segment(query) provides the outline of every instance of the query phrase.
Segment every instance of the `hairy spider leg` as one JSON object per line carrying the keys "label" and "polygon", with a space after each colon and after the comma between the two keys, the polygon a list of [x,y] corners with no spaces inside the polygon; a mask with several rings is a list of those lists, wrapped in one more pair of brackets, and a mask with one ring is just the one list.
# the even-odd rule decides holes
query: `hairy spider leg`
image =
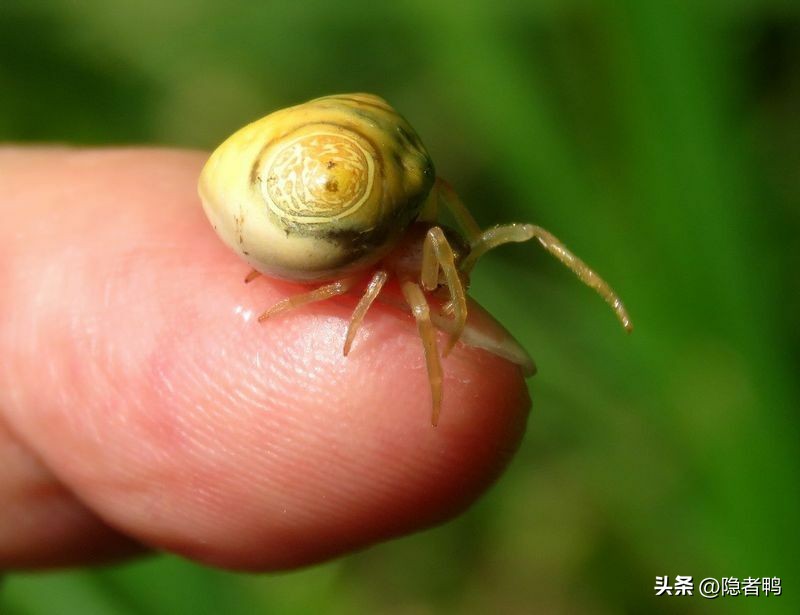
{"label": "hairy spider leg", "polygon": [[437,177],[435,186],[437,191],[437,195],[451,214],[463,232],[470,245],[481,236],[482,232],[477,222],[451,185],[444,179]]}
{"label": "hairy spider leg", "polygon": [[297,294],[279,301],[259,316],[257,321],[262,322],[276,315],[310,303],[326,300],[346,293],[352,288],[357,280],[357,278],[344,278],[325,285],[308,292]]}
{"label": "hairy spider leg", "polygon": [[442,371],[437,350],[435,330],[431,320],[429,307],[425,298],[423,291],[419,285],[412,281],[404,281],[401,286],[403,294],[417,323],[419,334],[422,340],[432,399],[432,425],[436,426],[438,423],[442,400]]}
{"label": "hairy spider leg", "polygon": [[545,229],[531,224],[514,223],[503,225],[499,225],[486,230],[472,243],[471,252],[461,263],[461,269],[467,272],[471,271],[478,259],[489,250],[509,242],[524,242],[534,238],[549,252],[575,273],[582,282],[597,292],[612,308],[625,329],[629,332],[633,329],[629,316],[620,298],[606,282],[579,258],[566,248],[563,243]]}
{"label": "hairy spider leg", "polygon": [[462,333],[466,322],[467,314],[467,307],[464,287],[460,278],[453,251],[444,233],[439,226],[428,229],[423,245],[423,254],[420,277],[422,288],[428,291],[434,291],[439,286],[439,271],[440,267],[444,274],[451,298],[447,312],[453,311],[454,328],[450,335],[443,351],[443,356],[447,356],[452,349]]}
{"label": "hairy spider leg", "polygon": [[[351,290],[357,281],[359,277],[350,277],[341,279],[317,288],[311,291],[291,296],[278,302],[259,316],[258,320],[262,322],[281,313],[315,302],[323,301],[346,293]],[[380,293],[388,277],[388,272],[380,270],[373,275],[355,309],[350,320],[343,350],[343,354],[347,356],[357,332],[360,327],[369,308]]]}
{"label": "hairy spider leg", "polygon": [[368,310],[381,291],[388,278],[388,272],[379,269],[372,277],[364,293],[358,303],[351,317],[348,328],[343,350],[343,354],[347,357],[356,334],[359,329]]}

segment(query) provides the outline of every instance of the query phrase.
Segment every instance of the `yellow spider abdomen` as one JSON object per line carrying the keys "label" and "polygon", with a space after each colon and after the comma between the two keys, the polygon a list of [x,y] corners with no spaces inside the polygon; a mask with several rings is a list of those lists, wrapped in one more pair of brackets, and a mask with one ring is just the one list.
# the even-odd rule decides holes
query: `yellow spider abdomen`
{"label": "yellow spider abdomen", "polygon": [[324,97],[268,115],[236,132],[213,153],[200,176],[199,189],[206,213],[222,239],[257,270],[270,275],[300,281],[328,280],[367,268],[387,254],[419,212],[432,187],[436,175],[429,155],[410,124],[382,99],[366,93]]}

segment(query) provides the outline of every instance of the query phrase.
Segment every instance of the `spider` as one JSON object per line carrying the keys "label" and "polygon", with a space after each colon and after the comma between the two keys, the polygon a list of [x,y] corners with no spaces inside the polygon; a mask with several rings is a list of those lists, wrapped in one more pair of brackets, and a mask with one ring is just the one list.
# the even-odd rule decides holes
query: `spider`
{"label": "spider", "polygon": [[[351,317],[342,351],[347,355],[366,314],[390,278],[395,278],[415,319],[423,345],[432,399],[432,424],[438,424],[442,401],[442,371],[435,331],[442,328],[449,334],[441,355],[447,355],[465,332],[469,276],[478,259],[491,249],[510,242],[537,241],[610,304],[626,331],[632,330],[630,317],[618,296],[607,283],[547,230],[531,224],[511,223],[482,230],[451,186],[436,176],[431,158],[411,125],[384,100],[371,94],[349,94],[323,97],[273,113],[237,131],[216,149],[200,175],[199,191],[206,214],[220,237],[254,268],[244,281],[249,282],[261,274],[316,285],[312,290],[279,301],[258,317],[261,322],[301,306],[351,292],[372,273]],[[450,212],[459,230],[436,223],[442,206]],[[502,347],[510,342],[489,342],[482,346],[505,357],[516,355]],[[529,360],[523,350],[517,361],[524,365]]]}

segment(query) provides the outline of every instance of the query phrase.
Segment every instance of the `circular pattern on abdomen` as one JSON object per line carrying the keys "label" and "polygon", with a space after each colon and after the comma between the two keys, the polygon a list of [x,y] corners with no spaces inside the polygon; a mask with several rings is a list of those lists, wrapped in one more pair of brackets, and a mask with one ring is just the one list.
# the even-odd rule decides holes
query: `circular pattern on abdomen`
{"label": "circular pattern on abdomen", "polygon": [[292,223],[321,223],[346,217],[359,209],[369,198],[373,188],[375,172],[374,154],[361,142],[357,135],[344,132],[317,131],[282,143],[265,163],[266,179],[262,192],[270,209],[281,218]]}

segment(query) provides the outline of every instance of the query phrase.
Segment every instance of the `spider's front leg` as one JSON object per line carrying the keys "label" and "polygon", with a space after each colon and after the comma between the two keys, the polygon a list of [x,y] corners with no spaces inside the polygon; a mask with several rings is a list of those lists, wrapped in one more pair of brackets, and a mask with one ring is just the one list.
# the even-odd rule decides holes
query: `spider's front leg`
{"label": "spider's front leg", "polygon": [[422,287],[428,291],[434,291],[439,285],[439,269],[443,272],[450,295],[447,311],[452,311],[454,324],[453,330],[443,351],[444,357],[448,354],[460,337],[465,325],[467,316],[467,309],[465,291],[455,261],[455,255],[442,229],[435,225],[427,231],[423,245],[423,254],[420,277]]}
{"label": "spider's front leg", "polygon": [[585,263],[568,249],[559,239],[543,228],[532,224],[513,223],[493,227],[483,232],[472,244],[470,254],[461,262],[461,269],[468,273],[483,254],[496,247],[511,242],[523,242],[535,238],[549,252],[575,273],[582,282],[597,292],[612,308],[626,331],[631,332],[633,327],[627,311],[619,297],[606,281],[604,280]]}
{"label": "spider's front leg", "polygon": [[432,398],[432,425],[437,425],[441,408],[442,396],[442,370],[436,343],[436,331],[431,321],[430,310],[421,287],[413,281],[402,281],[401,288],[405,299],[408,304],[417,323],[419,335],[422,339]]}

